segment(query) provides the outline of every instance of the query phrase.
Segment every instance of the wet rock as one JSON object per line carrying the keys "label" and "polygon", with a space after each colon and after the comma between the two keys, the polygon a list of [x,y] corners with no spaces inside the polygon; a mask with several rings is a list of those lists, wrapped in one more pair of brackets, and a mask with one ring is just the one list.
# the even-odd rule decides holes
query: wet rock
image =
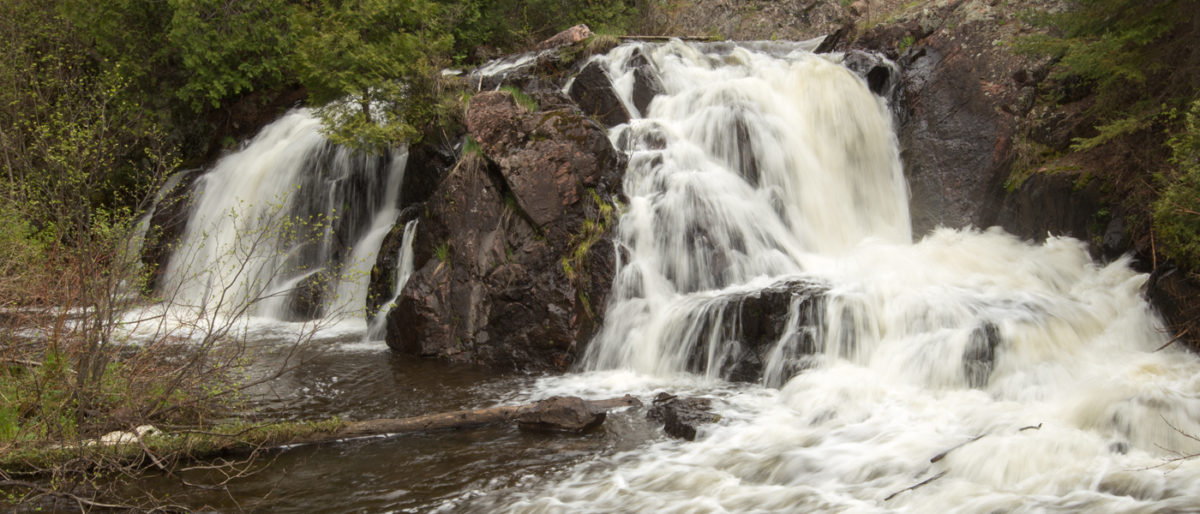
{"label": "wet rock", "polygon": [[591,62],[585,66],[576,77],[569,90],[568,94],[585,114],[593,117],[609,128],[630,121],[630,115],[624,105],[613,90],[611,81],[601,65],[597,62]]}
{"label": "wet rock", "polygon": [[[996,218],[996,223],[1007,231],[1025,239],[1041,242],[1049,236],[1069,236],[1089,243],[1093,256],[1111,259],[1119,256],[1129,248],[1123,244],[1127,239],[1121,230],[1124,222],[1119,212],[1115,214],[1107,209],[1099,185],[1078,173],[1037,173],[1027,179],[1005,197]],[[1108,246],[1103,243],[1112,228]]]}
{"label": "wet rock", "polygon": [[996,210],[1002,183],[1008,176],[1011,161],[1010,146],[1015,127],[1011,119],[996,112],[993,100],[988,98],[980,87],[981,78],[975,69],[976,63],[955,48],[953,43],[932,45],[909,66],[903,85],[906,111],[900,130],[901,151],[911,192],[910,206],[914,235],[922,235],[939,226],[960,228],[968,226],[989,226]]}
{"label": "wet rock", "polygon": [[324,315],[324,303],[329,282],[329,274],[323,271],[315,271],[302,279],[287,293],[286,311],[281,318],[285,321],[305,321],[318,318]]}
{"label": "wet rock", "polygon": [[372,321],[384,303],[389,301],[395,292],[395,283],[405,229],[408,222],[419,219],[424,204],[416,204],[409,206],[402,210],[392,228],[384,238],[378,251],[375,265],[372,267],[368,285],[366,304],[366,314],[368,322]]}
{"label": "wet rock", "polygon": [[825,35],[821,42],[813,52],[818,54],[829,53],[834,51],[847,40],[849,36],[854,30],[853,24],[848,23],[836,28],[837,29]]}
{"label": "wet rock", "polygon": [[843,65],[862,77],[867,83],[868,87],[874,94],[891,100],[899,84],[898,73],[893,64],[879,55],[856,50],[846,52],[843,56]]}
{"label": "wet rock", "polygon": [[520,414],[517,419],[520,430],[543,432],[584,432],[600,426],[606,418],[606,411],[592,411],[587,402],[577,397],[559,397],[555,396],[538,402],[538,409]]}
{"label": "wet rock", "polygon": [[987,323],[973,332],[962,357],[964,375],[969,386],[975,388],[982,388],[986,386],[991,373],[994,368],[994,363],[998,346],[1000,342],[999,328],[991,323]]}
{"label": "wet rock", "polygon": [[150,270],[148,289],[154,291],[161,287],[161,277],[166,268],[172,253],[186,229],[193,201],[197,195],[194,190],[195,182],[208,170],[202,169],[193,169],[180,172],[168,182],[160,193],[149,222],[149,227],[143,241],[140,258],[143,265]]}
{"label": "wet rock", "polygon": [[629,61],[629,65],[633,70],[634,82],[632,92],[632,101],[639,114],[644,117],[647,115],[649,106],[653,99],[658,95],[663,93],[664,89],[652,62],[643,55],[640,50],[634,50],[634,54]]}
{"label": "wet rock", "polygon": [[[731,381],[752,382],[761,380],[769,353],[778,345],[784,360],[781,381],[785,381],[804,367],[803,357],[816,352],[815,329],[820,320],[823,294],[829,287],[819,282],[804,280],[793,280],[756,291],[726,297],[722,303],[697,313],[692,321],[704,327],[690,344],[688,368],[695,372],[704,373],[715,368],[719,376]],[[793,307],[799,314],[794,326],[789,324]],[[714,349],[708,346],[714,342],[720,345]]]}
{"label": "wet rock", "polygon": [[1148,286],[1147,295],[1172,329],[1174,337],[1178,337],[1184,344],[1188,344],[1194,350],[1200,349],[1200,312],[1200,304],[1196,300],[1200,295],[1200,281],[1195,276],[1169,263],[1160,263],[1159,267],[1152,272]]}
{"label": "wet rock", "polygon": [[[400,201],[400,206],[408,206],[428,200],[440,182],[454,165],[457,159],[456,154],[453,150],[425,142],[409,147],[403,183],[401,188]],[[461,138],[462,133],[453,135],[455,139]]]}
{"label": "wet rock", "polygon": [[719,421],[720,416],[711,412],[711,399],[695,397],[689,398],[679,398],[664,392],[656,396],[651,407],[647,412],[647,419],[663,424],[664,431],[672,437],[691,441],[695,440],[698,428],[702,425]]}

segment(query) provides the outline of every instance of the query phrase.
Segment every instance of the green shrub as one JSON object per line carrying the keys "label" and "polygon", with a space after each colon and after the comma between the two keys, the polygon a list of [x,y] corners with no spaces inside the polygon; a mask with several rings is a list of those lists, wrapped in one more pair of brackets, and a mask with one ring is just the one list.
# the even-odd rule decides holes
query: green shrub
{"label": "green shrub", "polygon": [[1174,176],[1166,178],[1166,184],[1159,199],[1154,204],[1154,226],[1162,253],[1193,270],[1200,269],[1200,98],[1196,98],[1186,113],[1182,129],[1167,142],[1173,151],[1171,161],[1176,167]]}

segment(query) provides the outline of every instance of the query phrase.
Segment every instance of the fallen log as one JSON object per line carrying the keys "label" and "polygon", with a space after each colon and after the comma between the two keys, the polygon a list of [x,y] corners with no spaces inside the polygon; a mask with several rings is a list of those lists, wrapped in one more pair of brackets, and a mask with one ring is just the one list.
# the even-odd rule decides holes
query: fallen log
{"label": "fallen log", "polygon": [[117,432],[106,436],[107,440],[85,442],[81,444],[23,447],[0,452],[0,475],[31,477],[44,475],[67,462],[91,462],[95,464],[141,466],[152,464],[166,470],[160,463],[180,460],[197,461],[220,456],[224,457],[287,449],[305,445],[335,443],[364,438],[383,438],[408,433],[469,428],[516,421],[522,430],[582,432],[602,424],[608,410],[624,407],[637,407],[642,405],[636,397],[627,396],[602,400],[584,400],[577,397],[555,397],[520,405],[504,406],[427,415],[407,418],[348,421],[333,419],[316,422],[288,422],[239,427],[216,427],[210,431],[185,430],[164,432],[148,426],[129,432]]}
{"label": "fallen log", "polygon": [[553,397],[526,404],[485,408],[394,419],[377,419],[347,422],[333,432],[308,434],[299,441],[291,441],[291,445],[317,443],[375,436],[387,436],[409,433],[440,430],[472,428],[487,425],[516,421],[521,429],[541,431],[582,432],[598,426],[604,421],[607,411],[616,408],[642,406],[641,402],[633,396],[627,396],[602,400],[586,400],[576,397]]}

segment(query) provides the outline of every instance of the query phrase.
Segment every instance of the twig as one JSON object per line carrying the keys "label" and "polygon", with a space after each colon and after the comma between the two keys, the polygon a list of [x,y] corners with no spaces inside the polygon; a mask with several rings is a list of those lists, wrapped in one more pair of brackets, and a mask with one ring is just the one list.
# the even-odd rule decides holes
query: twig
{"label": "twig", "polygon": [[8,363],[25,365],[31,367],[41,367],[42,363],[30,360],[14,358],[4,358],[0,360],[0,361]]}
{"label": "twig", "polygon": [[109,504],[98,502],[73,494],[54,490],[43,487],[35,483],[16,480],[0,480],[0,488],[11,487],[18,487],[28,489],[44,495],[59,497],[73,501],[82,506],[95,507],[110,509],[130,509],[131,507],[127,505]]}
{"label": "twig", "polygon": [[982,434],[961,443],[942,452],[936,455],[932,458],[930,460],[931,463],[936,463],[943,459],[951,452],[968,444],[978,440],[982,438],[987,434]]}
{"label": "twig", "polygon": [[889,501],[899,494],[917,489],[931,482],[944,476],[948,471],[942,471],[936,475],[914,485],[893,493],[884,499],[885,502]]}
{"label": "twig", "polygon": [[1189,332],[1191,327],[1188,327],[1171,339],[1153,351],[1157,352],[1162,350],[1174,343],[1182,339]]}
{"label": "twig", "polygon": [[1043,424],[1039,423],[1038,425],[1034,426],[1033,425],[1020,428],[1018,431],[1035,430],[1040,430]]}

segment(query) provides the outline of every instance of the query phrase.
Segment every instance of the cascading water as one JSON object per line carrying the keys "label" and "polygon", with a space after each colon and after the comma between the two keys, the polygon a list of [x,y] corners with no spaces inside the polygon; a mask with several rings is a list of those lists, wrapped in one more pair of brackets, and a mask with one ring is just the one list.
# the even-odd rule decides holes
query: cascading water
{"label": "cascading water", "polygon": [[320,121],[305,109],[294,110],[262,130],[245,148],[222,159],[198,181],[190,221],[166,268],[163,293],[172,304],[196,309],[241,310],[248,314],[283,319],[304,319],[361,310],[365,302],[368,277],[380,243],[400,213],[397,205],[407,154],[402,148],[374,157],[331,144],[320,135]]}
{"label": "cascading water", "polygon": [[405,224],[399,251],[397,258],[396,273],[392,295],[388,301],[382,304],[375,317],[369,325],[365,336],[367,340],[383,340],[386,335],[386,315],[392,308],[414,270],[413,255],[413,245],[419,220],[414,219]]}
{"label": "cascading water", "polygon": [[[631,153],[624,189],[629,201],[619,225],[620,261],[604,326],[585,354],[585,373],[541,380],[538,395],[674,392],[715,396],[721,418],[690,444],[662,440],[581,465],[532,491],[510,491],[474,504],[482,509],[548,512],[890,511],[945,512],[1187,511],[1200,505],[1200,460],[1180,458],[1200,451],[1200,367],[1194,357],[1167,344],[1162,325],[1141,295],[1146,277],[1133,272],[1124,258],[1104,266],[1091,261],[1082,242],[1060,237],[1035,246],[996,230],[940,230],[918,242],[911,241],[904,183],[887,105],[831,56],[813,56],[802,46],[689,45],[676,41],[661,45],[630,44],[599,57],[630,110],[635,54],[650,62],[665,89],[641,117],[612,130],[613,141]],[[770,334],[762,348],[749,348],[745,333]],[[758,385],[739,385],[722,379],[745,379],[748,368]]]}

